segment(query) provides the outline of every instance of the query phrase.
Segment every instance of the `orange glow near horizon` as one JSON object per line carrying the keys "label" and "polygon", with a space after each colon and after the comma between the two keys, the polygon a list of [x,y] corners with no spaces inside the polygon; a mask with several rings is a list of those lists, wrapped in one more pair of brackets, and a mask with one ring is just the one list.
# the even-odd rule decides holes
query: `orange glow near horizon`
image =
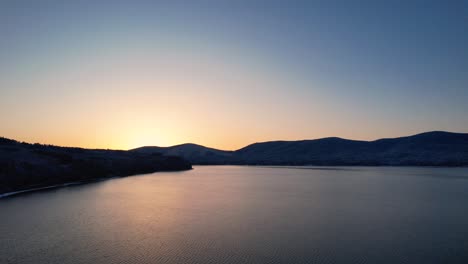
{"label": "orange glow near horizon", "polygon": [[26,142],[90,148],[128,149],[144,146],[168,146],[186,143],[193,143],[224,150],[236,150],[252,143],[276,140],[297,140],[337,137],[359,140],[404,136],[435,130],[468,133],[468,69],[466,16],[457,5],[431,5],[408,12],[408,6],[381,3],[364,8],[321,1],[302,1],[293,5],[286,2],[266,5],[234,1],[186,1],[182,4],[176,1],[0,1],[0,75],[0,136]]}
{"label": "orange glow near horizon", "polygon": [[44,58],[41,64],[34,64],[20,73],[5,74],[0,80],[0,87],[8,87],[0,96],[0,136],[28,142],[89,148],[129,149],[145,146],[167,146],[188,143],[194,143],[224,150],[235,150],[256,142],[276,140],[300,140],[334,136],[366,140],[407,135],[432,130],[454,130],[443,118],[439,123],[419,122],[392,112],[382,114],[367,110],[381,107],[370,100],[365,103],[369,105],[355,103],[349,97],[329,92],[326,85],[316,80],[289,72],[261,57],[252,58],[251,54],[243,54],[210,47],[193,47],[189,49],[175,45],[156,47],[115,45],[111,48],[105,47],[92,49],[86,54],[69,54]]}

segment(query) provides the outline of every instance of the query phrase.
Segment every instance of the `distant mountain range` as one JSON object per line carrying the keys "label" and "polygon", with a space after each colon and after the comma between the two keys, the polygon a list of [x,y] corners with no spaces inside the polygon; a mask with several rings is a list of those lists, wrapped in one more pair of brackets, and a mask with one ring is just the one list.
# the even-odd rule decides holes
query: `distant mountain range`
{"label": "distant mountain range", "polygon": [[255,143],[235,151],[224,151],[193,144],[185,144],[168,147],[143,147],[126,151],[73,148],[48,145],[23,143],[0,137],[0,197],[6,193],[74,182],[85,182],[115,176],[124,176],[161,171],[186,170],[191,168],[191,164],[212,165],[318,165],[334,166],[343,165],[381,166],[385,165],[398,166],[468,166],[468,134],[434,131],[411,136],[367,141],[348,140],[334,137],[312,140],[290,141],[276,141]]}
{"label": "distant mountain range", "polygon": [[230,164],[235,165],[346,165],[381,166],[385,165],[398,166],[468,166],[468,133],[457,133],[434,131],[405,137],[381,139],[373,141],[363,141],[351,140],[333,137],[311,140],[289,141],[276,141],[255,143],[234,151],[224,151],[193,144],[185,144],[168,147],[143,147],[131,150],[133,152],[149,154],[158,153],[164,155],[180,156],[193,164],[210,165]]}

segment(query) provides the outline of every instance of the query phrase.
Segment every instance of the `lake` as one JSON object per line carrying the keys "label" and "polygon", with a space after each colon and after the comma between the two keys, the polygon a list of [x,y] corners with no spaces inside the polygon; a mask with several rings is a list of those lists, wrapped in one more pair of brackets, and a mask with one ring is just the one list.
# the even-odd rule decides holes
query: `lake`
{"label": "lake", "polygon": [[182,172],[165,172],[113,179],[95,183],[31,193],[0,199],[0,263],[249,263],[464,263],[468,263],[468,168],[368,167],[297,167],[195,166],[193,170]]}

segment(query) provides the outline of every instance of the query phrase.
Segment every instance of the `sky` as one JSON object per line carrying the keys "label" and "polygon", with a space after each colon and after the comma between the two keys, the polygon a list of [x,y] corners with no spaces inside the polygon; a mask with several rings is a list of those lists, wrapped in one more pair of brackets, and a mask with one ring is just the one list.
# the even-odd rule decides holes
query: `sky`
{"label": "sky", "polygon": [[227,150],[237,149],[249,144],[262,141],[311,139],[334,136],[362,140],[402,136],[437,130],[468,133],[468,1],[312,1],[97,1],[45,1],[5,0],[0,2],[0,136],[30,142],[93,148],[129,149],[149,145],[166,146],[190,142]]}

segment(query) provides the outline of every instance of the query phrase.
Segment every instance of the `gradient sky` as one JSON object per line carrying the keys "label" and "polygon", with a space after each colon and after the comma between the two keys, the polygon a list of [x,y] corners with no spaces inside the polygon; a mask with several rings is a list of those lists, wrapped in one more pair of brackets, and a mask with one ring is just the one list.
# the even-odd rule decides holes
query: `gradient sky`
{"label": "gradient sky", "polygon": [[146,145],[164,146],[192,142],[222,149],[236,149],[256,141],[309,139],[332,136],[368,140],[406,135],[433,130],[468,132],[468,1],[158,1],[39,1],[5,0],[0,2],[0,136],[26,141],[72,146],[125,149]]}

